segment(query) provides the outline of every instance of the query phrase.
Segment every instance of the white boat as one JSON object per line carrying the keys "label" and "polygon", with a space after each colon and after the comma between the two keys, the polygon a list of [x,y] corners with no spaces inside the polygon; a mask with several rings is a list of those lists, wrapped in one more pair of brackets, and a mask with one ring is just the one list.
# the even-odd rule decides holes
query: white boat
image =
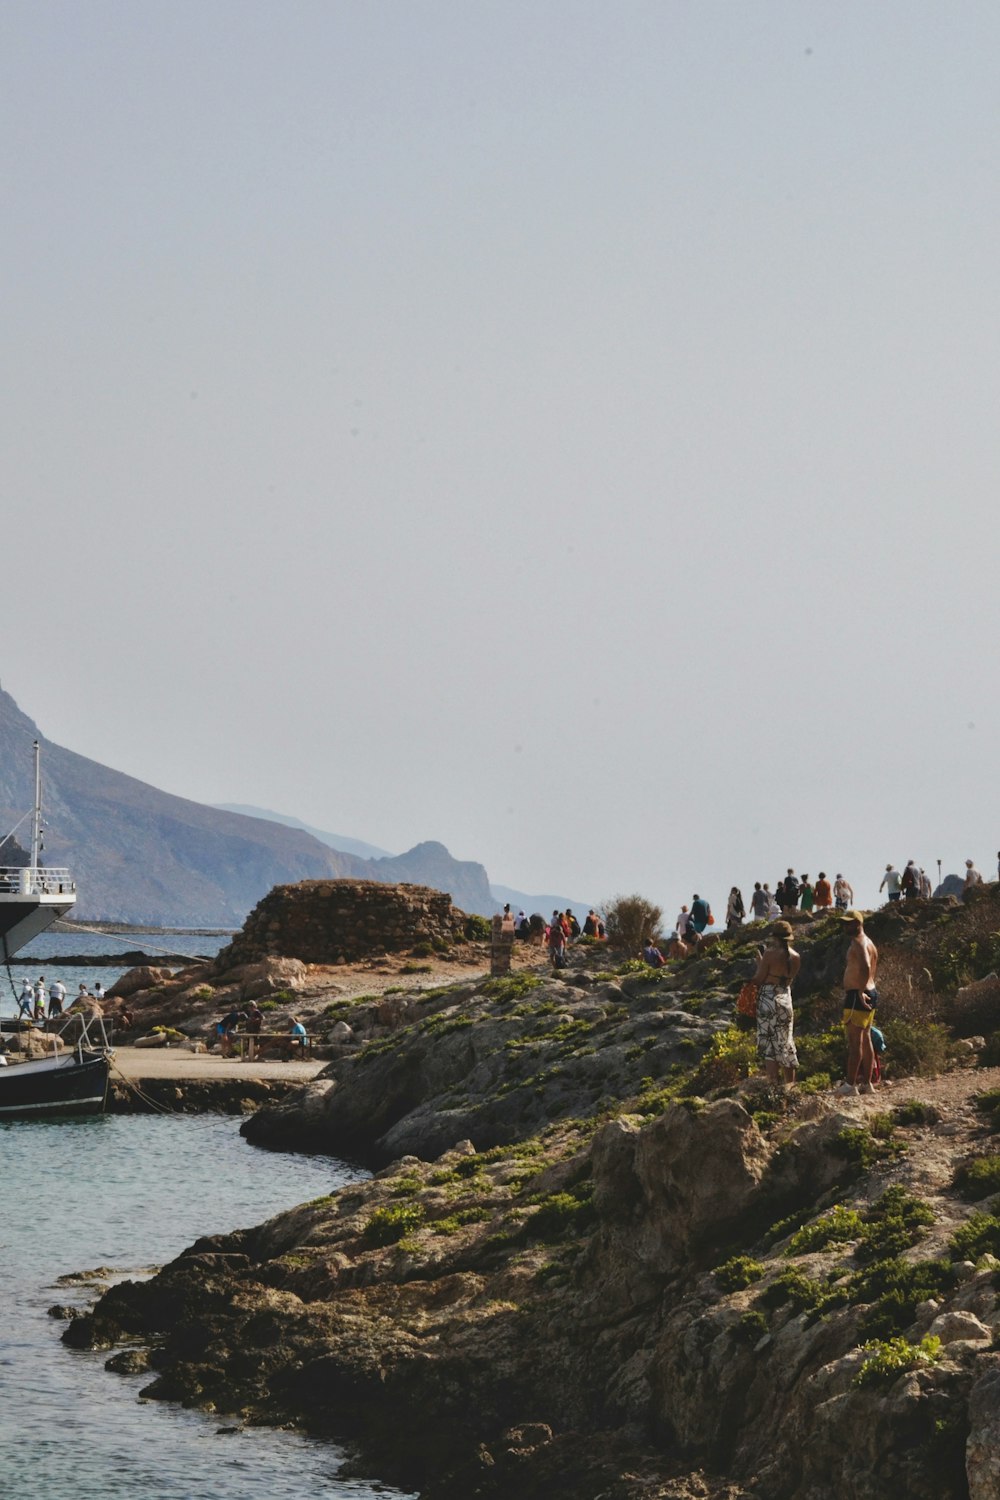
{"label": "white boat", "polygon": [[[56,1038],[51,1038],[52,1056],[20,1060],[17,1054],[6,1053],[7,1064],[0,1067],[0,1119],[37,1118],[102,1112],[105,1106],[112,1053],[101,1016],[69,1011]],[[27,867],[0,867],[0,955],[5,964],[20,949],[73,907],[76,900],[76,887],[68,869],[42,866],[40,746],[35,740],[35,788],[30,861]],[[3,1029],[20,1029],[20,1022],[11,1022]]]}

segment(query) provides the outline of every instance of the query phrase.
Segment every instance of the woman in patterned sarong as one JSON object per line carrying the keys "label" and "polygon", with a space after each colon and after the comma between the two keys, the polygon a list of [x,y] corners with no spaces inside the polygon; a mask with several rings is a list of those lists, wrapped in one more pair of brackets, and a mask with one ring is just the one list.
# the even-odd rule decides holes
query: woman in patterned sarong
{"label": "woman in patterned sarong", "polygon": [[793,931],[787,920],[774,923],[767,947],[762,950],[754,980],[758,987],[757,1012],[757,1054],[771,1082],[795,1083],[798,1060],[793,1038],[793,1015],[791,987],[800,967],[800,956],[792,946]]}

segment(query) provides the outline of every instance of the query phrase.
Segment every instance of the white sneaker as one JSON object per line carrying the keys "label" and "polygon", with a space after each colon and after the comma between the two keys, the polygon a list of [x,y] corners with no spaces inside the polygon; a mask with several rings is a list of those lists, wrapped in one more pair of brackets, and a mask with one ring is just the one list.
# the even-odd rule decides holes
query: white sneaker
{"label": "white sneaker", "polygon": [[842,1081],[833,1092],[837,1095],[845,1097],[848,1096],[856,1096],[858,1093],[858,1087],[846,1081]]}

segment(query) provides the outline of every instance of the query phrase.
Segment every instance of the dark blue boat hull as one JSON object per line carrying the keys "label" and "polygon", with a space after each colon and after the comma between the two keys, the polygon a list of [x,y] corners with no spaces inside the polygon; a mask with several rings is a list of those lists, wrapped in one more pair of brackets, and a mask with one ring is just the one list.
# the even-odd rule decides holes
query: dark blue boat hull
{"label": "dark blue boat hull", "polygon": [[85,1053],[81,1061],[74,1053],[57,1059],[13,1064],[0,1068],[0,1120],[50,1118],[54,1116],[95,1114],[104,1111],[110,1067],[109,1058],[99,1053]]}

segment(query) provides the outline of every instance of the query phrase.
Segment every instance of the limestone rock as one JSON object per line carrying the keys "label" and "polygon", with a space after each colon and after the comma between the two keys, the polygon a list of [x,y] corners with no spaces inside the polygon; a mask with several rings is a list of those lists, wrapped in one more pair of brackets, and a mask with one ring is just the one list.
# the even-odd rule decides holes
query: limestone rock
{"label": "limestone rock", "polygon": [[974,1383],[969,1398],[970,1429],[966,1449],[966,1467],[969,1489],[969,1500],[995,1500],[1000,1493],[1000,1363],[993,1361]]}
{"label": "limestone rock", "polygon": [[165,983],[169,983],[173,978],[173,971],[169,969],[149,966],[140,966],[129,970],[118,979],[106,992],[107,999],[127,998],[140,991],[148,990]]}
{"label": "limestone rock", "polygon": [[976,1340],[992,1341],[991,1331],[971,1312],[959,1310],[951,1310],[938,1315],[931,1324],[928,1331],[933,1336],[939,1337],[944,1345],[961,1341]]}

